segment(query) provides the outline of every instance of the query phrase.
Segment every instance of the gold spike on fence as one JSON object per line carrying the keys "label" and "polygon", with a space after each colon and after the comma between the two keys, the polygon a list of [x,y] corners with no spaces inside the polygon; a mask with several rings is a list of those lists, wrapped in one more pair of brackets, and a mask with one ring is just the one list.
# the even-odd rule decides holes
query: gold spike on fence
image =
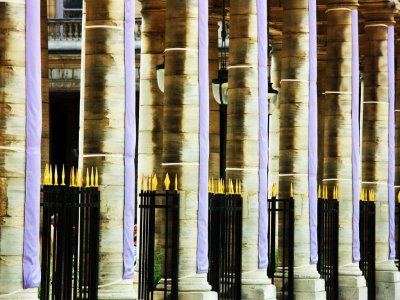
{"label": "gold spike on fence", "polygon": [[156,191],[157,189],[158,182],[156,174],[155,173],[152,179],[152,191]]}
{"label": "gold spike on fence", "polygon": [[165,180],[164,179],[165,190],[168,191],[170,186],[170,179],[168,173],[166,173]]}
{"label": "gold spike on fence", "polygon": [[316,197],[321,198],[321,186],[319,183],[318,187],[318,191],[317,195],[319,195]]}
{"label": "gold spike on fence", "polygon": [[86,186],[87,188],[90,187],[90,179],[89,174],[89,170],[87,167],[86,174]]}
{"label": "gold spike on fence", "polygon": [[90,186],[93,187],[95,186],[95,179],[93,166],[92,165],[91,171],[90,182]]}
{"label": "gold spike on fence", "polygon": [[62,178],[61,176],[62,180],[61,178],[62,182],[61,180],[61,186],[65,186],[65,167],[63,163],[62,172]]}
{"label": "gold spike on fence", "polygon": [[293,184],[291,181],[290,190],[290,197],[293,198],[294,196],[294,191]]}
{"label": "gold spike on fence", "polygon": [[179,175],[175,174],[174,189],[176,191],[178,191],[178,176]]}
{"label": "gold spike on fence", "polygon": [[400,192],[399,190],[397,197],[397,200],[399,204],[400,202]]}
{"label": "gold spike on fence", "polygon": [[57,186],[58,186],[58,172],[57,165],[55,165],[54,172],[54,185]]}
{"label": "gold spike on fence", "polygon": [[277,196],[277,192],[276,183],[273,183],[272,188],[272,197],[276,197]]}
{"label": "gold spike on fence", "polygon": [[360,193],[360,200],[363,201],[364,201],[364,190],[365,189],[361,188]]}
{"label": "gold spike on fence", "polygon": [[96,166],[95,175],[95,187],[98,187],[99,185],[99,181],[98,170]]}

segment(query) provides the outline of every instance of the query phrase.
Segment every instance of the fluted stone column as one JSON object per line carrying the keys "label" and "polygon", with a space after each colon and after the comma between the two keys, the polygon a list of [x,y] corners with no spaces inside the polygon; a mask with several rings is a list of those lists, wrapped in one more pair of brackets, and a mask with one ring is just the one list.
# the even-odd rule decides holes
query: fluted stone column
{"label": "fluted stone column", "polygon": [[124,30],[124,0],[86,0],[85,38],[84,53],[85,66],[84,79],[84,140],[83,154],[83,167],[97,166],[99,170],[99,178],[101,198],[100,205],[100,244],[99,267],[99,299],[134,299],[134,294],[132,280],[121,280],[123,269],[123,227],[124,195],[124,141],[125,129],[124,125],[125,107]]}
{"label": "fluted stone column", "polygon": [[[279,153],[280,117],[279,100],[280,94],[278,94],[269,99],[269,129],[270,133],[269,142],[269,164],[268,185],[268,189],[270,193],[272,190],[272,185],[275,184],[279,185]],[[281,57],[282,43],[279,39],[279,41],[272,41],[272,52],[270,58],[271,59],[270,66],[270,71],[271,81],[275,90],[280,90],[281,68]]]}
{"label": "fluted stone column", "polygon": [[26,135],[25,131],[26,119],[25,107],[26,103],[25,80],[25,68],[26,64],[25,55],[25,1],[0,1],[0,123],[0,295],[1,299],[37,299],[37,289],[23,290],[23,272],[22,267],[24,224],[25,192],[25,143]]}
{"label": "fluted stone column", "polygon": [[376,254],[376,299],[400,299],[400,274],[397,270],[393,260],[388,260],[389,248],[388,177],[388,119],[389,113],[388,104],[388,26],[394,26],[395,3],[391,2],[385,3],[374,3],[364,6],[362,11],[366,20],[365,31],[365,40],[364,79],[364,102],[362,148],[362,176],[363,186],[368,189],[373,189],[376,193],[376,214],[375,218],[376,226],[376,244],[375,248]]}
{"label": "fluted stone column", "polygon": [[176,173],[179,179],[180,200],[179,253],[178,273],[179,281],[179,299],[217,299],[216,293],[210,291],[212,287],[207,283],[206,274],[196,274],[197,228],[198,205],[199,159],[199,104],[198,71],[198,0],[167,0],[166,13],[165,52],[165,95],[163,123],[163,173],[168,172],[173,179]]}
{"label": "fluted stone column", "polygon": [[220,177],[220,117],[219,105],[215,100],[212,93],[211,82],[213,79],[217,77],[219,66],[219,51],[218,42],[219,38],[218,31],[218,21],[220,18],[220,12],[211,10],[209,18],[209,68],[210,90],[209,89],[210,100],[209,104],[210,110],[210,114],[209,121],[210,119],[209,132],[210,144],[209,167],[209,171],[210,177],[216,178]]}
{"label": "fluted stone column", "polygon": [[259,138],[258,84],[257,8],[255,0],[247,1],[231,1],[230,14],[229,67],[228,98],[229,98],[228,111],[227,142],[227,164],[226,178],[241,179],[243,183],[243,219],[242,264],[242,299],[275,299],[276,295],[275,287],[270,282],[266,275],[266,270],[258,270],[258,254],[259,186]]}
{"label": "fluted stone column", "polygon": [[325,299],[324,283],[316,269],[316,265],[310,265],[310,232],[308,180],[308,139],[309,71],[310,62],[309,57],[309,31],[308,0],[300,0],[296,1],[282,0],[283,10],[283,29],[282,68],[280,98],[280,156],[279,167],[280,179],[279,194],[281,198],[289,197],[290,187],[293,183],[295,208],[294,259],[295,292],[296,298],[319,299]]}
{"label": "fluted stone column", "polygon": [[359,267],[359,263],[353,263],[352,246],[353,231],[352,220],[353,213],[352,180],[352,113],[358,114],[358,112],[352,112],[352,48],[353,44],[352,37],[352,10],[357,10],[358,1],[348,1],[344,4],[334,1],[328,1],[327,12],[327,52],[326,75],[326,84],[324,114],[324,162],[322,183],[331,191],[336,186],[338,187],[339,217],[339,299],[366,299],[367,295],[366,282]]}

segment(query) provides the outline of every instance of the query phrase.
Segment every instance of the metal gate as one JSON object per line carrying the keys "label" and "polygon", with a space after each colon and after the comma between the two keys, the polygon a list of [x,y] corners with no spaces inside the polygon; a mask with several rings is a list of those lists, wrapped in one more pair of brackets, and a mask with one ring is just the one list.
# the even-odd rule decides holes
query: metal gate
{"label": "metal gate", "polygon": [[278,199],[275,195],[270,199],[268,199],[268,211],[269,217],[268,230],[269,242],[268,253],[269,263],[267,271],[268,276],[276,287],[278,299],[293,299],[293,285],[294,279],[293,275],[294,261],[294,202],[293,197],[286,199]]}
{"label": "metal gate", "polygon": [[44,185],[41,191],[42,197],[41,207],[43,216],[42,225],[42,277],[40,289],[40,299],[44,300],[51,299],[97,299],[98,275],[99,243],[100,195],[97,187],[93,186],[85,187],[70,187],[63,185]]}
{"label": "metal gate", "polygon": [[371,300],[375,299],[375,205],[373,193],[369,193],[369,199],[366,197],[360,201],[360,228],[359,226],[360,234],[360,253],[361,255],[360,268],[364,276],[365,276],[368,289],[368,299]]}
{"label": "metal gate", "polygon": [[318,197],[318,256],[319,258],[317,266],[318,271],[325,281],[326,296],[327,300],[338,300],[338,251],[339,229],[339,203],[337,200],[337,196],[334,188],[334,198],[328,198],[327,191],[323,193],[324,195]]}
{"label": "metal gate", "polygon": [[[139,299],[144,300],[150,300],[155,298],[155,292],[159,300],[161,296],[165,299],[178,299],[178,258],[179,242],[178,238],[179,234],[179,195],[177,191],[156,192],[155,190],[144,191],[142,186],[139,205],[140,211],[139,240]],[[164,228],[159,237],[158,243],[156,245],[156,225]],[[156,216],[161,218],[156,221]]]}
{"label": "metal gate", "polygon": [[242,210],[243,200],[240,194],[219,194],[209,193],[209,266],[208,279],[213,291],[217,291],[219,299],[228,300],[237,300],[241,299],[241,275],[242,253]]}

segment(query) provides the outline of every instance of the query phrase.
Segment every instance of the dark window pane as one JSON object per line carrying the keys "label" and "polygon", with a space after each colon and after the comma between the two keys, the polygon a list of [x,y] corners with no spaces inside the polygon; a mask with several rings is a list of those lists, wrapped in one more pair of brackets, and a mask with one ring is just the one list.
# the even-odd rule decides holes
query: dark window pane
{"label": "dark window pane", "polygon": [[64,0],[64,8],[76,8],[74,9],[78,8],[82,8],[82,0]]}
{"label": "dark window pane", "polygon": [[80,10],[68,10],[64,9],[63,18],[82,18],[82,11]]}

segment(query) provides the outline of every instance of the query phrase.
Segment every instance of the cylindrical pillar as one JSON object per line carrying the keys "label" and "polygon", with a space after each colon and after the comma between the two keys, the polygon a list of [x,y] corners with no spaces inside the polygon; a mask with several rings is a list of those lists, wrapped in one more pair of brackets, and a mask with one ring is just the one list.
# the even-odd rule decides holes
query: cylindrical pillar
{"label": "cylindrical pillar", "polygon": [[388,52],[390,27],[395,25],[394,17],[396,10],[395,3],[391,2],[365,5],[362,11],[366,20],[365,27],[365,38],[364,83],[362,154],[362,182],[364,188],[374,190],[376,194],[375,230],[376,234],[375,238],[376,286],[376,299],[395,299],[399,297],[400,279],[400,274],[397,270],[393,260],[389,260],[389,206],[388,193],[389,141],[389,87],[389,67],[390,63]]}
{"label": "cylindrical pillar", "polygon": [[99,267],[99,299],[134,299],[132,280],[121,280],[123,269],[124,190],[124,170],[125,104],[124,33],[124,0],[86,0],[85,34],[84,59],[85,68],[84,79],[84,113],[84,143],[82,156],[84,168],[93,166],[98,167],[101,198],[100,205],[100,244]]}
{"label": "cylindrical pillar", "polygon": [[[25,88],[25,3],[18,1],[0,1],[0,53],[0,99],[1,112],[0,117],[0,247],[0,296],[23,289],[22,259],[23,253],[24,218],[25,188],[25,141],[26,137],[25,130],[26,119],[25,106],[26,95]],[[14,299],[17,295],[9,295],[9,299]]]}
{"label": "cylindrical pillar", "polygon": [[[275,298],[275,287],[270,282],[266,275],[266,270],[258,270],[259,196],[259,140],[258,57],[257,30],[257,0],[231,1],[230,12],[229,66],[228,93],[229,102],[228,107],[226,179],[240,179],[243,183],[243,220],[242,275],[242,299],[269,299]],[[259,84],[269,84],[265,82]]]}
{"label": "cylindrical pillar", "polygon": [[211,86],[211,81],[217,77],[219,66],[219,49],[218,42],[219,38],[218,33],[218,21],[221,17],[219,11],[212,11],[209,17],[209,69],[210,89],[209,93],[210,97],[209,108],[210,106],[210,115],[209,119],[210,121],[209,130],[210,144],[209,167],[209,176],[216,179],[220,177],[220,161],[221,157],[220,136],[220,108],[213,96]]}
{"label": "cylindrical pillar", "polygon": [[358,1],[339,3],[335,1],[328,1],[327,13],[327,42],[326,81],[324,107],[324,156],[322,185],[328,187],[329,194],[334,187],[338,187],[339,215],[339,298],[365,299],[367,295],[366,283],[357,263],[353,263],[353,203],[352,164],[352,114],[359,114],[359,111],[352,111],[352,68],[360,68],[353,65],[353,45],[356,41],[352,41],[352,22],[358,23],[358,19],[353,20],[352,11],[357,9]]}
{"label": "cylindrical pillar", "polygon": [[196,274],[197,240],[198,230],[197,226],[199,199],[198,195],[199,173],[199,115],[200,111],[198,73],[198,0],[167,0],[166,11],[165,54],[165,97],[163,109],[163,175],[168,172],[172,179],[178,175],[180,195],[179,255],[178,272],[180,297],[187,299],[213,299],[217,296],[214,292],[210,292],[211,288],[206,279],[206,274]]}
{"label": "cylindrical pillar", "polygon": [[293,187],[295,205],[294,236],[294,262],[295,290],[296,298],[309,297],[315,299],[324,295],[324,284],[316,269],[316,265],[310,265],[310,214],[308,162],[309,144],[309,91],[310,49],[309,0],[300,0],[296,1],[282,0],[283,10],[283,32],[281,88],[280,93],[280,128],[279,195],[282,199],[289,197],[292,183]]}

